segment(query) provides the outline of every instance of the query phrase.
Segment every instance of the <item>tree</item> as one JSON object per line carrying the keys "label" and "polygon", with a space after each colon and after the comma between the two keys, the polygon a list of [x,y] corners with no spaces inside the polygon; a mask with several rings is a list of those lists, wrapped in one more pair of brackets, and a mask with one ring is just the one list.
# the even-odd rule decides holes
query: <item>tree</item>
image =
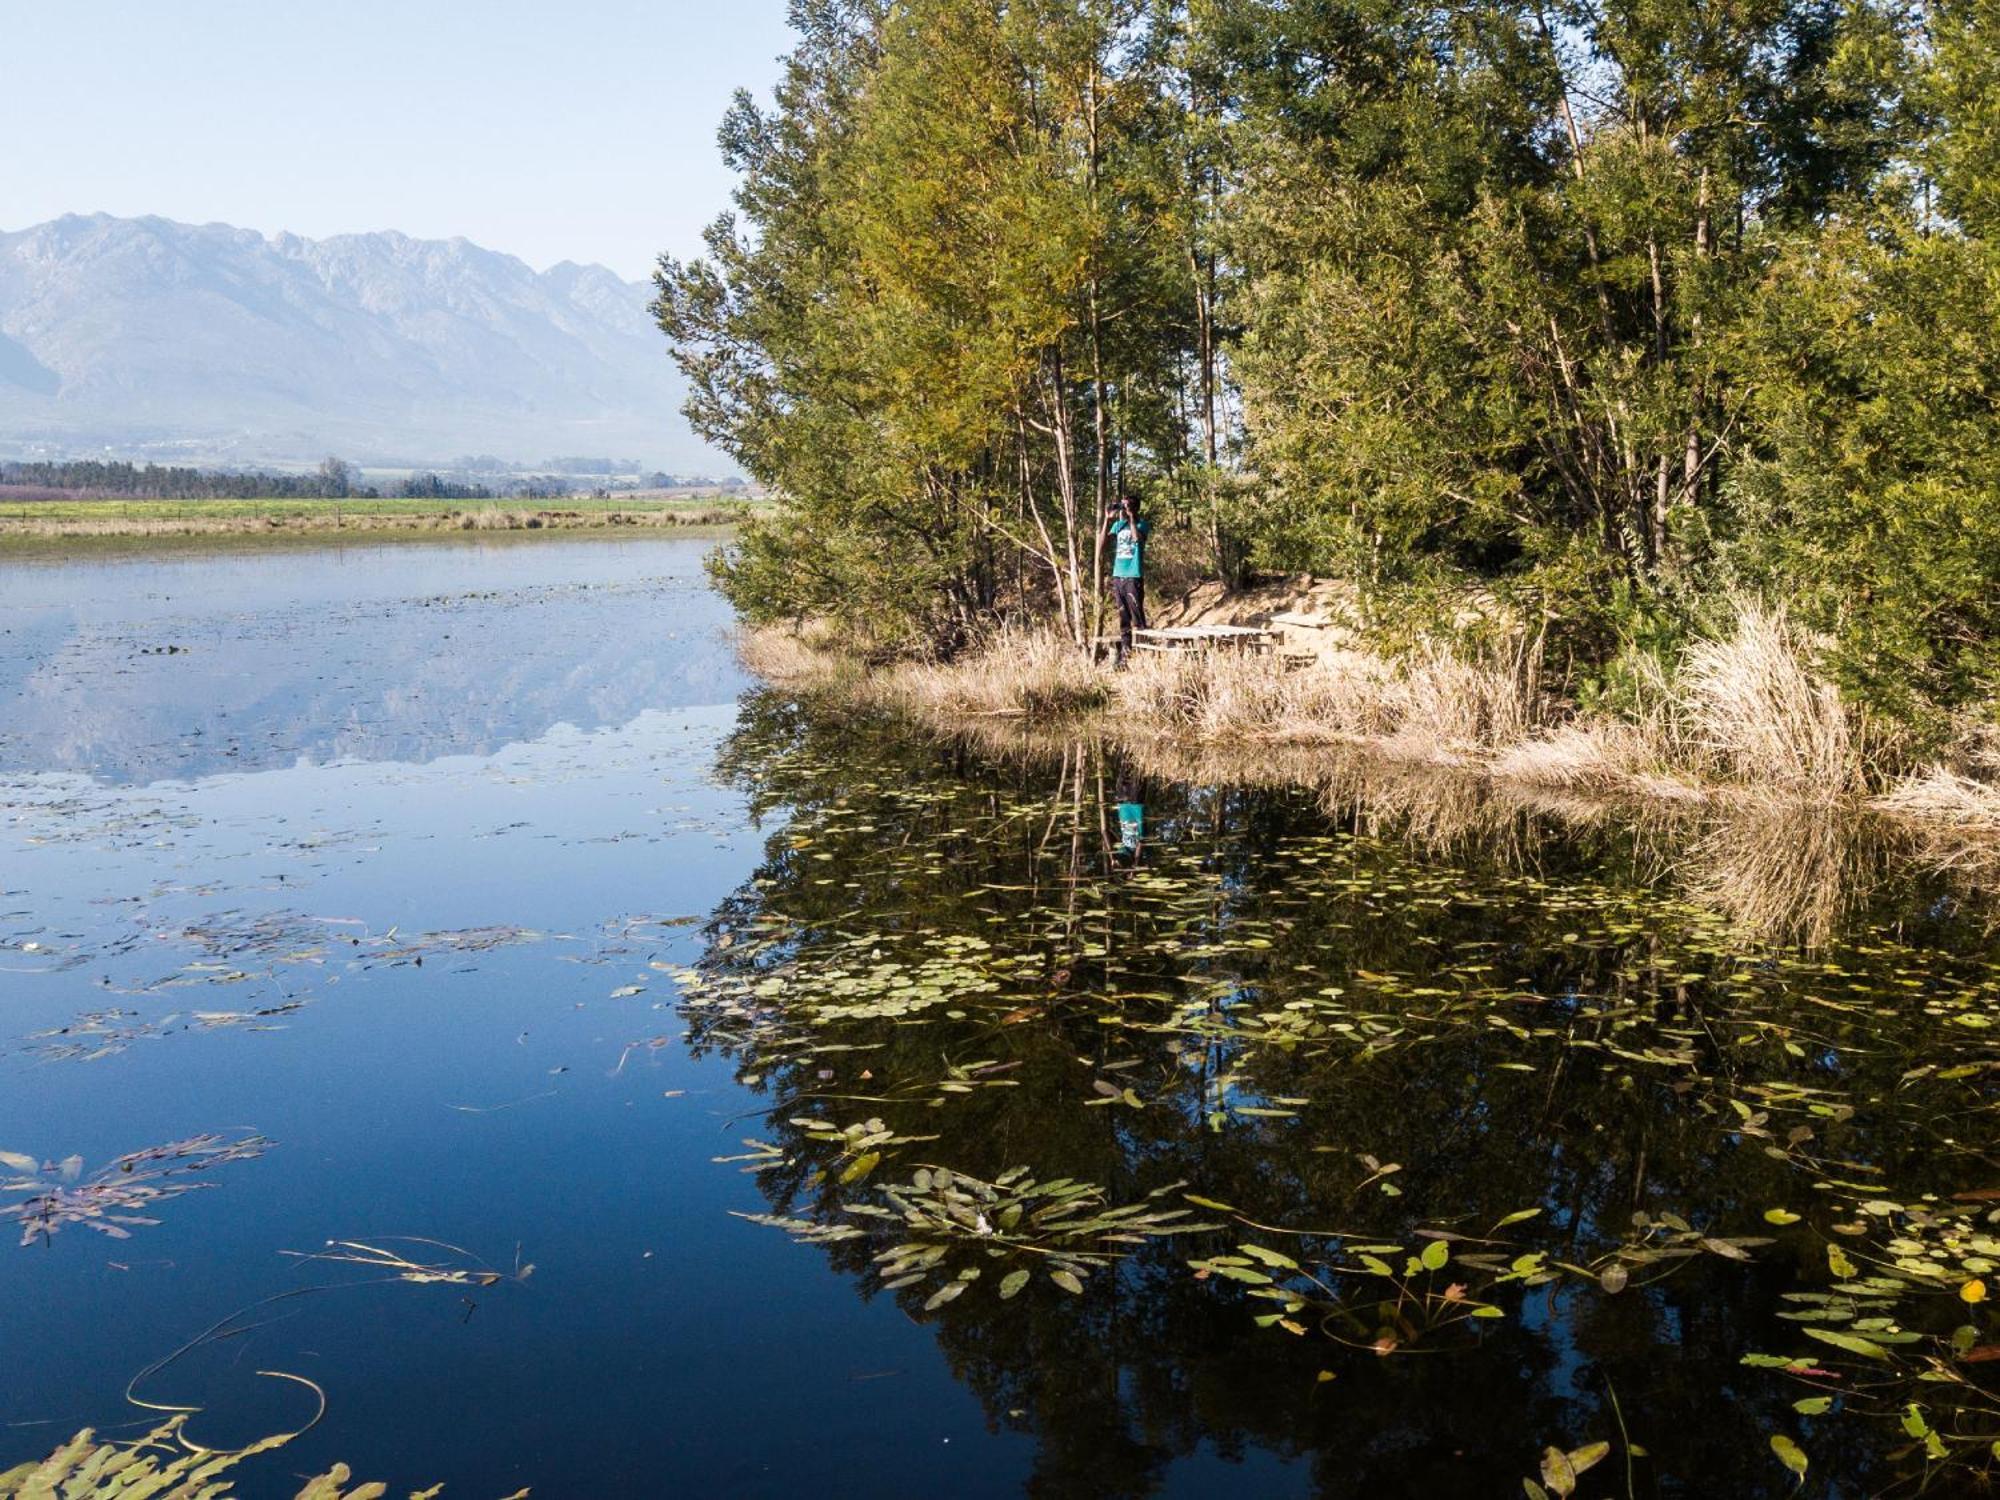
{"label": "tree", "polygon": [[1258,5],[1255,24],[1233,23],[1252,170],[1236,213],[1236,246],[1251,293],[1241,356],[1254,454],[1285,498],[1264,529],[1269,550],[1291,562],[1335,556],[1364,577],[1406,581],[1413,568],[1583,570],[1665,588],[1701,559],[1726,463],[1742,447],[1745,394],[1725,367],[1726,341],[1784,236],[1809,228],[1877,171],[1893,145],[1881,131],[1855,130],[1892,106],[1896,82],[1859,64],[1888,23],[1863,3],[1840,8],[1765,0],[1716,7],[1629,1],[1553,8],[1504,1],[1467,7]]}
{"label": "tree", "polygon": [[1511,597],[1593,674],[1640,635],[1667,641],[1725,587],[1752,587],[1790,600],[1829,633],[1849,684],[1900,713],[1971,700],[1992,683],[1997,540],[1993,233],[2000,196],[1994,0],[1949,0],[1917,12],[1872,0],[796,0],[797,47],[768,109],[739,96],[721,134],[741,187],[700,260],[660,264],[656,313],[691,381],[690,418],[785,503],[718,565],[723,588],[752,619],[826,614],[888,649],[952,650],[1008,610],[1039,614],[1082,643],[1096,633],[1101,505],[1117,488],[1141,487],[1200,529],[1211,568],[1232,580],[1248,565],[1342,574],[1374,602],[1476,588]]}
{"label": "tree", "polygon": [[330,456],[322,460],[317,471],[320,494],[326,498],[345,498],[350,495],[356,473],[351,466],[337,457]]}
{"label": "tree", "polygon": [[750,234],[729,218],[711,230],[708,260],[660,267],[658,311],[695,389],[690,417],[791,503],[783,519],[751,531],[723,572],[725,588],[751,613],[831,611],[898,636],[949,644],[990,615],[1002,591],[1043,599],[1078,641],[1093,632],[1100,516],[1112,490],[1136,469],[1165,471],[1186,457],[1186,432],[1176,400],[1180,339],[1158,279],[1179,252],[1159,209],[1157,56],[1136,0],[1002,6],[994,0],[909,0],[895,5],[805,4],[794,14],[804,32],[771,115],[740,99],[724,129],[725,153],[745,176],[737,203]]}

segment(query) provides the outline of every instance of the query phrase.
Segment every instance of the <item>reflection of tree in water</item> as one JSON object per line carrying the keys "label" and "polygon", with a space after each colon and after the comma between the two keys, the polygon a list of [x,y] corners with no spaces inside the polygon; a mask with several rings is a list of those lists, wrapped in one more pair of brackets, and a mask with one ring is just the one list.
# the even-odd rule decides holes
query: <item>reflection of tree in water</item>
{"label": "reflection of tree in water", "polygon": [[[1014,1166],[1100,1185],[1119,1204],[1179,1181],[1256,1223],[1408,1246],[1421,1226],[1479,1237],[1518,1210],[1541,1212],[1498,1239],[1593,1269],[1630,1238],[1633,1213],[1681,1215],[1705,1235],[1771,1236],[1748,1265],[1707,1253],[1635,1268],[1621,1295],[1571,1276],[1514,1296],[1477,1343],[1378,1354],[1254,1324],[1238,1289],[1195,1279],[1186,1262],[1253,1239],[1314,1265],[1347,1260],[1339,1236],[1251,1230],[1146,1242],[1072,1298],[1039,1281],[1001,1301],[988,1278],[929,1315],[926,1285],[897,1290],[995,1422],[1036,1434],[1038,1494],[1142,1494],[1196,1448],[1308,1459],[1319,1494],[1515,1494],[1544,1447],[1629,1436],[1651,1454],[1635,1468],[1636,1493],[1780,1495],[1793,1485],[1766,1445],[1772,1433],[1800,1433],[1835,1493],[1870,1493],[1890,1478],[1880,1431],[1834,1418],[1801,1430],[1795,1383],[1739,1364],[1746,1351],[1798,1351],[1784,1293],[1826,1281],[1821,1236],[1772,1230],[1763,1212],[1787,1204],[1809,1213],[1817,1163],[1836,1160],[1907,1197],[1977,1185],[1980,1163],[1946,1151],[1898,1083],[1946,1046],[1920,1016],[1835,1002],[1799,1018],[1806,965],[1742,952],[1696,909],[1635,889],[1606,854],[1621,838],[1537,841],[1532,860],[1441,870],[1373,838],[1329,837],[1325,814],[1303,793],[1149,785],[1147,871],[1118,866],[1120,768],[1083,745],[1039,767],[996,767],[959,748],[815,721],[781,702],[754,702],[720,767],[766,812],[791,809],[755,878],[713,914],[711,974],[811,973],[816,954],[904,954],[941,935],[989,941],[998,991],[957,1008],[792,1027],[786,999],[758,1018],[692,1008],[694,1046],[725,1049],[775,1102],[766,1132],[785,1162],[758,1178],[775,1212],[820,1223],[926,1162],[990,1180]],[[892,1154],[869,1181],[841,1187],[839,1149],[790,1120],[854,1121],[873,1115],[901,1134],[939,1137]],[[1864,993],[1907,957],[1863,947],[1818,958],[1817,991]],[[867,1231],[823,1250],[874,1295],[876,1257],[899,1241],[897,1222],[855,1219]],[[947,1067],[974,1069],[963,1092],[939,1092]],[[1597,1481],[1625,1493],[1623,1448]],[[1283,1099],[1303,1100],[1294,1114],[1243,1114]],[[1969,980],[1938,954],[1937,985]],[[1129,1085],[1143,1108],[1105,1098]],[[1398,1168],[1378,1178],[1360,1155]]]}

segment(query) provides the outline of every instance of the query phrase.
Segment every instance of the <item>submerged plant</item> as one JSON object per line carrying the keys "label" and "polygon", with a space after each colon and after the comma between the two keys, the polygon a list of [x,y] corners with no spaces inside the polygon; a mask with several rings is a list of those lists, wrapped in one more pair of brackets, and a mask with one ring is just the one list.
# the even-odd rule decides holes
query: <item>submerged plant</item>
{"label": "submerged plant", "polygon": [[824,1222],[772,1215],[737,1215],[784,1230],[811,1244],[893,1235],[897,1241],[872,1257],[875,1275],[885,1291],[937,1284],[923,1308],[929,1312],[956,1299],[989,1270],[1000,1271],[998,1297],[1011,1300],[1040,1272],[1061,1289],[1079,1295],[1085,1277],[1155,1238],[1215,1229],[1215,1224],[1188,1222],[1192,1210],[1164,1206],[1162,1201],[1185,1184],[1168,1184],[1135,1203],[1112,1206],[1103,1187],[1066,1178],[1037,1181],[1025,1166],[1011,1169],[990,1182],[942,1167],[924,1167],[906,1183],[879,1189],[882,1202],[844,1202]]}
{"label": "submerged plant", "polygon": [[271,1143],[259,1134],[232,1139],[216,1134],[206,1134],[122,1155],[84,1179],[82,1158],[76,1155],[52,1164],[16,1152],[0,1152],[0,1164],[19,1174],[0,1182],[0,1195],[26,1195],[11,1203],[0,1203],[0,1219],[22,1224],[22,1246],[49,1239],[65,1225],[78,1224],[117,1239],[129,1238],[131,1229],[160,1222],[145,1211],[162,1201],[214,1183],[186,1180],[192,1175],[216,1166],[261,1156]]}
{"label": "submerged plant", "polygon": [[318,1253],[283,1252],[304,1262],[329,1262],[354,1265],[389,1273],[386,1278],[418,1284],[437,1284],[484,1288],[496,1286],[507,1280],[524,1281],[535,1271],[533,1264],[519,1264],[510,1272],[500,1272],[467,1250],[435,1240],[410,1236],[387,1236],[393,1242],[447,1252],[446,1258],[420,1259],[386,1247],[348,1240],[330,1240]]}
{"label": "submerged plant", "polygon": [[[1052,1383],[1110,1391],[1089,1430],[1160,1431],[1227,1420],[1283,1446],[1303,1421],[1259,1413],[1317,1375],[1387,1423],[1438,1410],[1437,1382],[1502,1424],[1549,1399],[1579,1402],[1579,1418],[1483,1468],[1515,1493],[1595,1494],[1619,1452],[1613,1397],[1675,1341],[1686,1369],[1647,1388],[1646,1488],[1716,1484],[1722,1443],[1681,1437],[1713,1419],[1745,1466],[1872,1491],[1901,1478],[1940,1493],[1988,1468],[2000,1410],[1979,1379],[2000,1351],[1987,1314],[2000,1260],[1980,1122],[2000,1087],[2000,964],[1980,945],[1939,940],[1956,909],[1922,886],[1886,905],[1872,863],[1851,893],[1853,844],[1831,819],[1775,824],[1754,849],[1701,845],[1694,855],[1741,872],[1741,901],[1689,879],[1680,831],[1610,825],[1573,841],[1504,809],[1495,828],[1376,812],[1331,789],[1319,804],[1225,779],[1185,786],[1087,745],[971,779],[962,760],[861,761],[785,720],[786,737],[743,778],[765,805],[791,807],[760,871],[711,920],[709,953],[680,977],[693,1046],[725,1053],[774,1103],[750,1158],[774,1225],[823,1246],[831,1264],[918,1309],[951,1307],[936,1336],[1014,1411]],[[1182,1203],[1229,1227],[1172,1217],[1126,1239],[1091,1220],[1115,1203],[1159,1214],[1158,1184],[1186,1178]],[[1108,1184],[1086,1207],[1036,1221],[1048,1185]],[[919,1132],[950,1174],[894,1165],[894,1138]],[[1010,1303],[1058,1269],[1101,1295]],[[1871,1415],[1884,1443],[1789,1422]],[[1760,918],[1758,894],[1783,886],[1782,910],[1810,920]],[[1255,1379],[1261,1390],[1218,1418],[1218,1393]],[[1143,849],[1119,841],[1132,802],[1143,803]],[[1133,1326],[1099,1359],[1083,1340]],[[1814,1382],[1792,1413],[1781,1380]],[[1042,1410],[1050,1442],[1069,1417]]]}
{"label": "submerged plant", "polygon": [[[85,1429],[41,1461],[25,1463],[0,1474],[0,1500],[234,1500],[236,1493],[228,1473],[249,1460],[282,1447],[307,1429],[266,1438],[242,1450],[220,1453],[194,1443],[182,1431],[189,1417],[184,1412],[168,1418],[141,1439],[128,1443],[100,1441],[94,1431]],[[381,1483],[356,1484],[347,1465],[339,1464],[305,1483],[294,1500],[384,1500],[389,1488]],[[411,1494],[410,1500],[433,1500],[442,1493],[442,1485]],[[505,1500],[526,1500],[531,1492],[524,1488]]]}

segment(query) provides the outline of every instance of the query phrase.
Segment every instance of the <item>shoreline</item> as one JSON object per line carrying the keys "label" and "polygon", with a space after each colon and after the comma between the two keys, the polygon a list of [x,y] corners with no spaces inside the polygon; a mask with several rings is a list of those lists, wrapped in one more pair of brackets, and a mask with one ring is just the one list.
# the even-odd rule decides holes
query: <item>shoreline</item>
{"label": "shoreline", "polygon": [[199,502],[191,502],[188,515],[30,518],[0,514],[0,557],[63,555],[158,545],[229,544],[248,546],[325,543],[330,541],[381,542],[516,538],[579,534],[605,536],[656,534],[723,540],[735,534],[747,514],[741,506],[712,505],[650,510],[502,507],[378,513],[357,512],[292,514],[257,512],[199,514]]}
{"label": "shoreline", "polygon": [[[1936,760],[1871,764],[1862,726],[1848,724],[1832,688],[1811,678],[1793,644],[1768,619],[1747,619],[1740,638],[1696,649],[1675,700],[1650,723],[1583,713],[1572,704],[1534,696],[1513,669],[1439,654],[1394,662],[1347,649],[1311,665],[1219,654],[1140,658],[1123,673],[1089,663],[1076,648],[1045,635],[1006,633],[949,664],[897,661],[881,665],[812,633],[771,626],[743,628],[738,649],[750,670],[767,681],[821,703],[891,711],[940,734],[1030,749],[1055,737],[1098,739],[1167,774],[1288,784],[1317,790],[1339,780],[1456,786],[1522,811],[1720,821],[1877,821],[1934,867],[1972,874],[2000,870],[2000,784]],[[1756,668],[1768,685],[1787,663],[1797,674],[1775,705],[1729,700]],[[1959,760],[1986,770],[1991,753],[1984,745],[1957,746]],[[1421,811],[1421,793],[1404,810]]]}

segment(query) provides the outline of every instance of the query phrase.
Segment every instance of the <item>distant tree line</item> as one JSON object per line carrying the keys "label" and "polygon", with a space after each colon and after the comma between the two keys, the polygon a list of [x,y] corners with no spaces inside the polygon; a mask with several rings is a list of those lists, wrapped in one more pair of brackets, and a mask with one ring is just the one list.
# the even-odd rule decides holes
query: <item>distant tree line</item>
{"label": "distant tree line", "polygon": [[1747,590],[1781,600],[1829,636],[1843,685],[1885,711],[1922,716],[1990,698],[2000,677],[2000,35],[1992,0],[925,0],[796,0],[797,42],[770,107],[740,95],[720,134],[740,188],[700,260],[661,262],[656,312],[691,383],[690,419],[787,505],[744,531],[720,578],[752,617],[824,612],[915,643],[948,647],[1008,608],[1040,609],[1083,639],[1096,589],[1103,502],[1129,486],[1203,543],[1218,575],[1259,567],[1346,576],[1372,601],[1442,598],[1474,586],[1547,623],[1551,657],[1603,688],[1634,651],[1669,651],[1718,599]]}
{"label": "distant tree line", "polygon": [[117,496],[171,499],[264,498],[378,498],[377,489],[356,487],[354,469],[334,458],[308,474],[283,474],[260,471],[227,471],[110,461],[0,462],[0,484],[48,489],[84,497]]}
{"label": "distant tree line", "polygon": [[402,498],[449,500],[494,498],[494,491],[483,484],[447,481],[434,473],[423,473],[404,479],[397,493]]}
{"label": "distant tree line", "polygon": [[[44,462],[0,462],[0,485],[84,498],[117,497],[164,499],[378,499],[384,494],[379,487],[359,485],[354,466],[330,457],[309,474],[286,474],[259,470],[230,471],[91,460]],[[495,498],[495,489],[480,483],[447,478],[428,472],[409,476],[392,489],[395,498],[438,500],[482,500]],[[529,486],[525,493],[542,493]]]}

